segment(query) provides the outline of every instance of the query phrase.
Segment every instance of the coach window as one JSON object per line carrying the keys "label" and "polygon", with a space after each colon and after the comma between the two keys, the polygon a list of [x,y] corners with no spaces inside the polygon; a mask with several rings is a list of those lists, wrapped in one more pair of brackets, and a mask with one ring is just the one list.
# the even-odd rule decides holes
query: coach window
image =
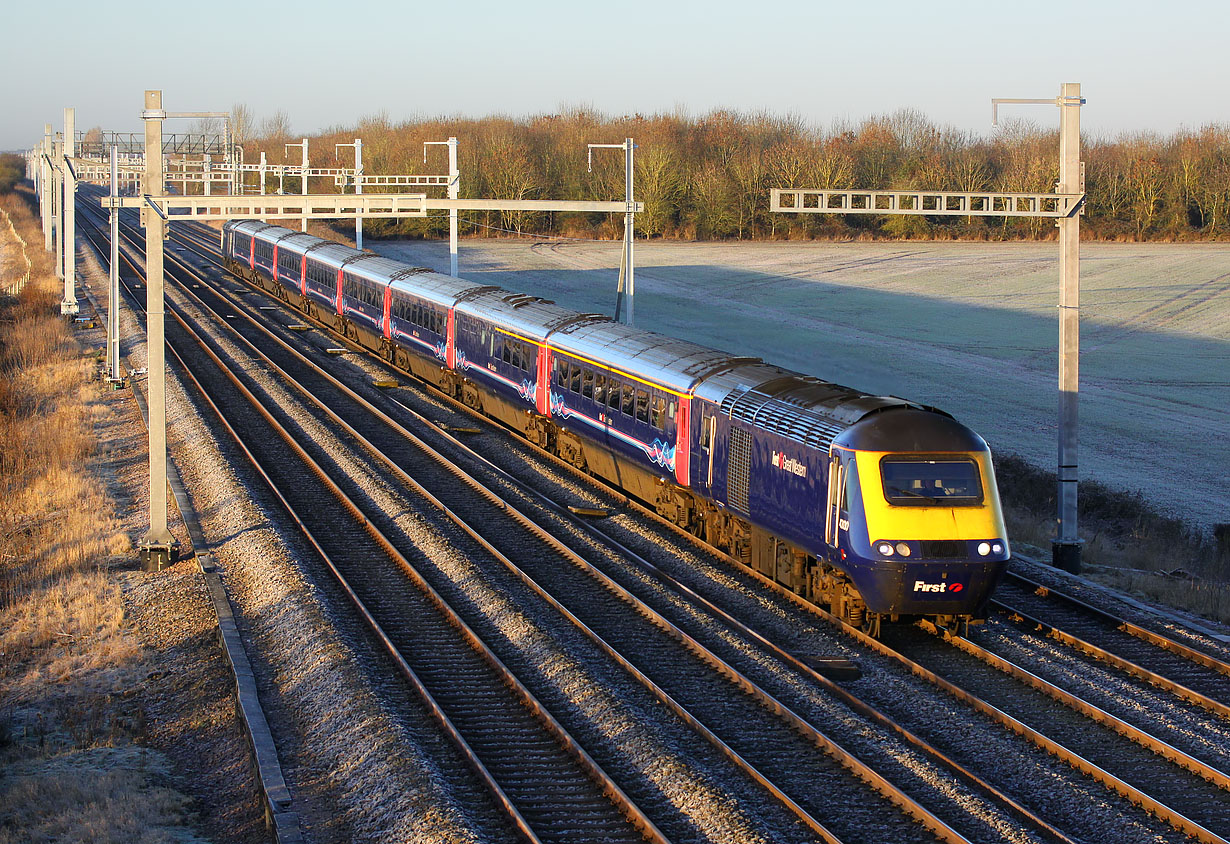
{"label": "coach window", "polygon": [[593,399],[599,404],[605,404],[606,400],[606,376],[603,374],[598,374],[596,377]]}
{"label": "coach window", "polygon": [[568,361],[559,358],[555,358],[554,365],[556,376],[556,384],[562,389],[566,388],[568,381]]}
{"label": "coach window", "polygon": [[570,374],[570,390],[575,393],[580,393],[581,389],[582,375],[582,368],[578,365],[574,364],[571,369]]}
{"label": "coach window", "polygon": [[502,345],[501,360],[507,364],[511,363],[512,343],[506,340]]}
{"label": "coach window", "polygon": [[593,399],[594,395],[594,389],[595,373],[590,368],[583,371],[582,395],[587,398]]}
{"label": "coach window", "polygon": [[660,396],[653,396],[650,408],[650,422],[653,427],[660,430],[665,430],[665,400]]}
{"label": "coach window", "polygon": [[668,419],[675,420],[676,412],[676,403],[673,399],[669,401],[667,408],[667,413]]}
{"label": "coach window", "polygon": [[621,391],[621,386],[614,378],[610,378],[607,397],[607,405],[611,408],[613,412],[619,412]]}
{"label": "coach window", "polygon": [[648,392],[644,390],[636,390],[636,417],[639,421],[649,423],[649,409],[650,401]]}
{"label": "coach window", "polygon": [[629,385],[625,384],[622,389],[622,413],[630,417],[635,415],[635,389]]}

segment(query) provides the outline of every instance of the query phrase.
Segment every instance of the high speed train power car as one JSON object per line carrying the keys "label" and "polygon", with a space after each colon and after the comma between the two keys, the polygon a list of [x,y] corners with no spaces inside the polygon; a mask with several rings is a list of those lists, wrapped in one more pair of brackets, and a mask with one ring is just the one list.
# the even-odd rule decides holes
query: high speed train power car
{"label": "high speed train power car", "polygon": [[605,316],[572,312],[546,300],[431,272],[285,228],[248,220],[227,222],[222,233],[223,251],[233,272],[423,380],[520,433],[536,444],[655,507],[658,513],[757,571],[875,635],[882,621],[926,617],[948,627],[979,618],[1010,557],[989,449],[978,435],[940,410],[894,397],[873,396],[763,362],[616,323]]}

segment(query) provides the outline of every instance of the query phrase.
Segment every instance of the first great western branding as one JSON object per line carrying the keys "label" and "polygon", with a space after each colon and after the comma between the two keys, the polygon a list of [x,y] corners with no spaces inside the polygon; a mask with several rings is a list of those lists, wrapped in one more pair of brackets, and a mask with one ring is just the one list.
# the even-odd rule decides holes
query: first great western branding
{"label": "first great western branding", "polygon": [[773,451],[771,458],[771,464],[782,470],[802,478],[806,478],[807,474],[807,466],[796,459],[787,457],[784,453]]}

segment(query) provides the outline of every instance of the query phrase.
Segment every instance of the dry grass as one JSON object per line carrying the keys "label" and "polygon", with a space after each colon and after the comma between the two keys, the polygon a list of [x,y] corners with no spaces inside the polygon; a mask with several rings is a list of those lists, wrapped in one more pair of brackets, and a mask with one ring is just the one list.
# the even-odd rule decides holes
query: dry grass
{"label": "dry grass", "polygon": [[[149,669],[139,644],[125,625],[122,596],[108,568],[118,555],[130,555],[132,544],[115,519],[110,501],[99,479],[92,474],[92,362],[83,356],[65,321],[58,315],[61,284],[54,276],[50,258],[38,249],[31,283],[15,298],[0,298],[0,772],[0,843],[36,840],[141,842],[191,839],[179,826],[187,819],[186,797],[154,784],[153,753],[136,747],[147,731],[139,695],[134,695]],[[43,242],[27,205],[10,196],[0,198],[27,243]]]}
{"label": "dry grass", "polygon": [[[1230,624],[1230,547],[1216,538],[1211,538],[1182,520],[1156,511],[1140,495],[1115,491],[1093,481],[1080,486],[1080,535],[1087,541],[1082,552],[1085,576],[1138,597]],[[1005,520],[1014,549],[1047,561],[1055,533],[1056,477],[1011,455],[996,459],[996,473],[1004,500]]]}

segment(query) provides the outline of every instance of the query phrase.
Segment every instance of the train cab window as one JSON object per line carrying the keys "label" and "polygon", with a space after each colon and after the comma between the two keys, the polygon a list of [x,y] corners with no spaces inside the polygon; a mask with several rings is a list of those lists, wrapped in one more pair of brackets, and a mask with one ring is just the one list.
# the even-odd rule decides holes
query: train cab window
{"label": "train cab window", "polygon": [[666,404],[665,399],[660,396],[653,396],[650,407],[650,424],[655,428],[661,430],[665,430],[665,414]]}
{"label": "train cab window", "polygon": [[583,373],[582,387],[581,392],[584,397],[592,399],[594,396],[594,391],[595,373],[589,369],[585,369]]}
{"label": "train cab window", "polygon": [[980,504],[983,499],[978,466],[972,459],[912,459],[887,455],[880,461],[885,499],[892,505],[905,506],[968,506]]}
{"label": "train cab window", "polygon": [[599,404],[605,404],[606,400],[606,386],[607,380],[605,374],[597,374],[595,382],[593,400]]}
{"label": "train cab window", "polygon": [[639,421],[649,423],[649,412],[650,398],[648,392],[644,390],[636,390],[636,417]]}
{"label": "train cab window", "polygon": [[635,391],[631,386],[624,384],[622,390],[622,413],[630,417],[634,415],[635,409]]}

